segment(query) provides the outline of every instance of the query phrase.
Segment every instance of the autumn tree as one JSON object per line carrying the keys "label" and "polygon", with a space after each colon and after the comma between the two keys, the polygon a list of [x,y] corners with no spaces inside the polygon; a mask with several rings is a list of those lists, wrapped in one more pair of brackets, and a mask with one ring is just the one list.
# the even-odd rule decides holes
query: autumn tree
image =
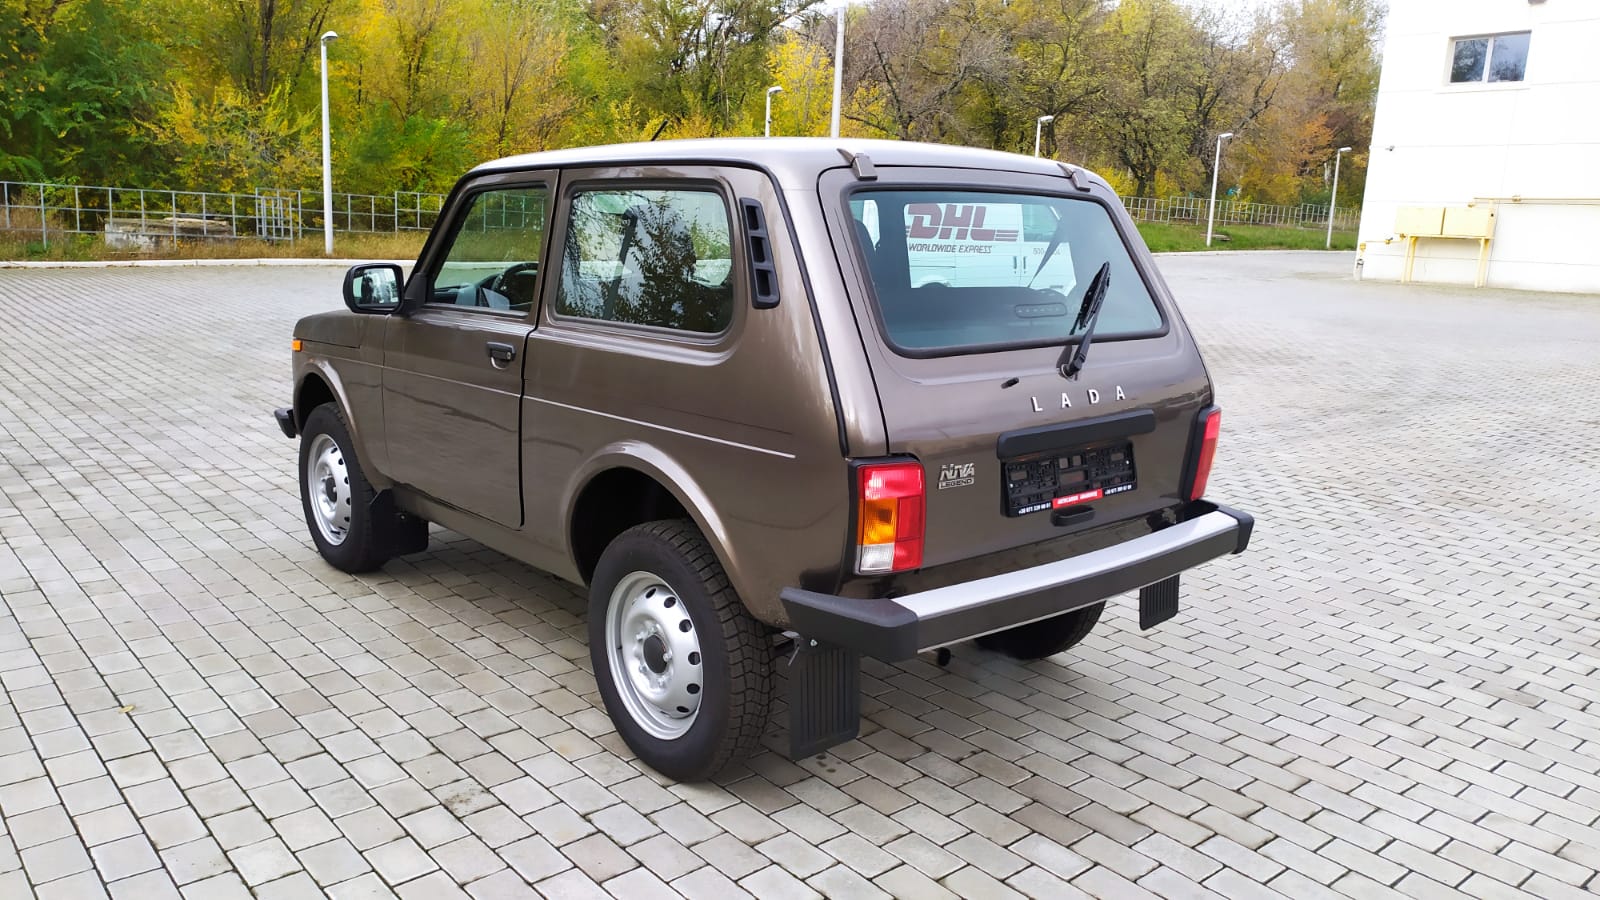
{"label": "autumn tree", "polygon": [[[759,134],[767,86],[783,86],[773,105],[775,133],[820,135],[828,132],[836,19],[813,0],[164,0],[0,0],[0,176],[195,188],[312,187],[317,180],[320,137],[318,43],[325,30],[341,35],[328,49],[335,185],[350,192],[445,191],[466,168],[486,158],[556,147],[689,136]],[[1346,162],[1347,197],[1359,192],[1377,82],[1381,0],[1277,0],[1250,14],[1227,15],[1198,0],[877,0],[849,8],[843,117],[845,134],[947,142],[1031,152],[1036,120],[1051,115],[1041,150],[1097,168],[1132,194],[1206,189],[1217,133],[1233,131],[1221,178],[1250,197],[1289,203],[1325,199],[1327,163],[1340,145],[1357,148]]]}
{"label": "autumn tree", "polygon": [[160,77],[169,63],[166,51],[157,41],[157,29],[143,7],[106,0],[0,0],[0,153],[0,178],[55,179],[94,184],[143,177],[160,172],[168,160],[164,148],[156,144],[140,123],[149,119],[166,99]]}
{"label": "autumn tree", "polygon": [[569,42],[563,26],[572,27],[573,23],[561,21],[562,11],[547,0],[490,0],[482,6],[483,25],[467,37],[467,81],[474,86],[467,105],[479,127],[475,128],[481,155],[495,157],[556,147],[565,123],[575,116],[580,98],[568,87]]}
{"label": "autumn tree", "polygon": [[613,77],[620,81],[621,94],[637,108],[657,111],[666,123],[698,122],[692,131],[718,135],[748,124],[750,98],[763,94],[769,79],[764,67],[769,51],[781,41],[781,29],[820,0],[593,0],[590,12],[604,48],[616,61]]}
{"label": "autumn tree", "polygon": [[1210,181],[1216,156],[1213,151],[1218,134],[1228,131],[1246,139],[1254,130],[1255,123],[1276,105],[1282,85],[1287,53],[1269,17],[1259,14],[1251,19],[1232,18],[1209,7],[1197,12],[1198,35],[1195,48],[1201,72],[1188,86],[1186,157],[1198,164],[1198,178],[1186,179],[1202,185]]}
{"label": "autumn tree", "polygon": [[773,99],[773,130],[778,135],[823,136],[828,133],[831,122],[831,101],[832,79],[831,53],[826,51],[822,42],[811,39],[803,30],[788,30],[779,42],[769,50],[768,67],[772,74],[772,84],[783,87],[785,92]]}
{"label": "autumn tree", "polygon": [[294,187],[311,184],[319,169],[319,136],[314,113],[297,109],[286,86],[278,88],[263,98],[255,98],[225,82],[206,92],[197,92],[184,85],[175,85],[170,102],[159,110],[146,127],[150,135],[173,154],[165,182],[169,186],[188,190],[249,192],[264,187]]}
{"label": "autumn tree", "polygon": [[1341,194],[1357,198],[1364,184],[1365,159],[1371,140],[1374,110],[1381,63],[1373,37],[1382,33],[1383,7],[1379,0],[1287,0],[1278,7],[1281,36],[1291,63],[1285,77],[1288,88],[1296,94],[1296,106],[1304,111],[1303,121],[1318,119],[1327,128],[1327,140],[1320,159],[1299,161],[1297,167],[1311,182],[1308,193],[1320,196],[1326,192],[1321,163],[1331,158],[1338,146],[1356,147],[1354,158],[1346,158],[1349,178]]}
{"label": "autumn tree", "polygon": [[867,133],[911,140],[939,140],[961,136],[958,98],[981,79],[996,77],[1005,63],[1004,43],[996,29],[987,27],[973,0],[879,0],[859,11],[847,26],[845,83],[852,99],[844,108],[844,117],[865,127]]}
{"label": "autumn tree", "polygon": [[[171,0],[166,5],[170,21],[178,31],[189,62],[198,71],[222,76],[241,92],[262,99],[281,86],[295,86],[308,74],[314,75],[321,35],[351,7],[352,0]],[[207,81],[194,87],[208,86]]]}
{"label": "autumn tree", "polygon": [[970,136],[978,142],[995,148],[1030,150],[1036,120],[1044,115],[1054,117],[1042,131],[1044,154],[1057,155],[1060,135],[1079,148],[1087,148],[1084,134],[1089,113],[1106,93],[1105,54],[1097,33],[1106,18],[1103,0],[986,0],[975,8],[1000,36],[1002,58],[996,66],[987,67],[968,92],[967,114],[973,125]]}
{"label": "autumn tree", "polygon": [[1204,38],[1190,9],[1172,0],[1123,0],[1098,32],[1106,50],[1106,89],[1093,115],[1093,126],[1109,158],[1130,172],[1136,196],[1149,196],[1160,172],[1182,167],[1187,164],[1196,84],[1206,76],[1199,46]]}

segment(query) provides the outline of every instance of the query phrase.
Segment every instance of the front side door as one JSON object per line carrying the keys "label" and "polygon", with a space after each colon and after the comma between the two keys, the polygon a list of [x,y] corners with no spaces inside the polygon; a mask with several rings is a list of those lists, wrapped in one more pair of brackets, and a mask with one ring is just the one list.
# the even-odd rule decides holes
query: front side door
{"label": "front side door", "polygon": [[387,324],[382,392],[391,478],[444,503],[508,527],[521,528],[523,517],[519,462],[519,407],[528,335],[536,325],[554,175],[548,172],[486,178],[461,192],[440,224],[446,239],[438,242],[413,277],[426,279],[427,302],[409,317],[391,317]]}

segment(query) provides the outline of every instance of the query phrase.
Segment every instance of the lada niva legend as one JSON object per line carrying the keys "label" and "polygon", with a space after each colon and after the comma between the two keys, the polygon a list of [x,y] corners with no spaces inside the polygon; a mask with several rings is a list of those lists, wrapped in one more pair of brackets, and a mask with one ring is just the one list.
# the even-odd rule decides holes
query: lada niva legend
{"label": "lada niva legend", "polygon": [[703,780],[756,747],[768,722],[776,675],[787,675],[790,753],[814,754],[858,734],[861,654],[892,662],[969,640],[1017,659],[1048,657],[1084,639],[1109,598],[1137,589],[1142,628],[1175,615],[1183,570],[1247,547],[1252,518],[1203,499],[1222,420],[1199,352],[1135,227],[1107,183],[1085,170],[1053,161],[967,148],[843,139],[739,139],[649,143],[536,153],[483,164],[452,190],[409,278],[391,264],[356,265],[344,279],[346,309],[303,318],[294,329],[293,405],[275,413],[285,435],[300,437],[301,498],[313,542],[335,568],[358,573],[426,547],[432,522],[587,588],[589,643],[598,689],[621,736],[641,760],[674,779]]}

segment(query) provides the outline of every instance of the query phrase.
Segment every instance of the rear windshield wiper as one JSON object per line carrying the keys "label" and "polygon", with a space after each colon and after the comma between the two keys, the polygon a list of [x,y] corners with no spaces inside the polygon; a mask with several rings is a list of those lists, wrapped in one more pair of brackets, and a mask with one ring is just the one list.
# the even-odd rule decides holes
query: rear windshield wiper
{"label": "rear windshield wiper", "polygon": [[1094,333],[1095,326],[1110,282],[1110,264],[1107,260],[1098,270],[1088,285],[1070,334],[1077,334],[1082,328],[1082,337],[1078,340],[1075,351],[1069,341],[1056,364],[1064,378],[1075,379],[1083,367]]}

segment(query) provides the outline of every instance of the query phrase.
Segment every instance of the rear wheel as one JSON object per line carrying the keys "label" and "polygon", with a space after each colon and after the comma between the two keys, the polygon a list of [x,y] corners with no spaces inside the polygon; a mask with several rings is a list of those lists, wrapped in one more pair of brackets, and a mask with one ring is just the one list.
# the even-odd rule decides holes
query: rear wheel
{"label": "rear wheel", "polygon": [[773,650],[769,631],[747,612],[703,535],[689,522],[674,520],[637,525],[616,538],[603,552],[591,583],[589,621],[591,659],[603,701],[622,738],[641,760],[668,777],[681,781],[703,781],[756,748],[767,722],[771,693]]}
{"label": "rear wheel", "polygon": [[1034,660],[1049,657],[1073,647],[1087,637],[1102,614],[1104,602],[1057,616],[976,638],[975,642],[981,647],[1021,660]]}

